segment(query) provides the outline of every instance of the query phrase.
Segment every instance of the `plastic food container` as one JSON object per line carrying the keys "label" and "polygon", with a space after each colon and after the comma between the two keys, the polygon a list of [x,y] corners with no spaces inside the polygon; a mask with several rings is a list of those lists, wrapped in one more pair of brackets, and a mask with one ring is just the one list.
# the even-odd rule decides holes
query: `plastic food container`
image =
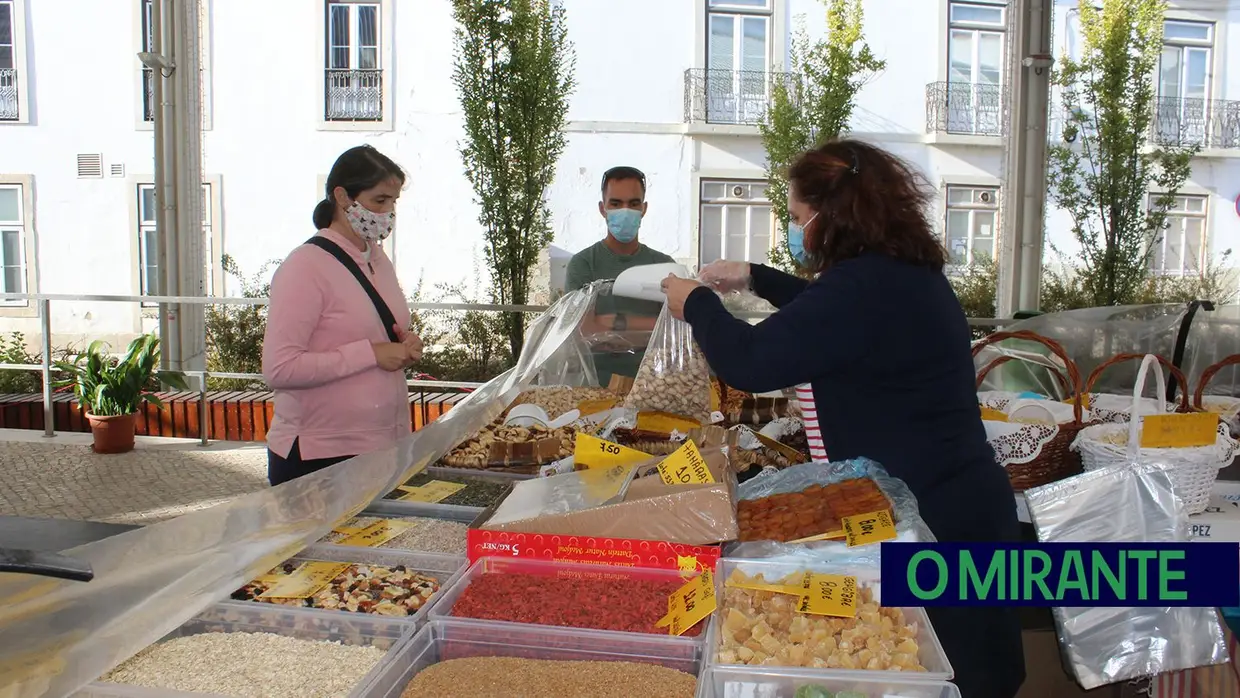
{"label": "plastic food container", "polygon": [[383,684],[391,687],[388,693],[372,693],[383,698],[398,698],[415,674],[443,660],[471,657],[516,657],[530,659],[569,661],[623,661],[653,664],[698,676],[701,668],[701,644],[686,643],[675,638],[626,633],[603,632],[503,623],[469,623],[451,620],[428,622],[400,651],[394,662],[394,676],[384,678]]}
{"label": "plastic food container", "polygon": [[740,569],[742,573],[751,576],[762,574],[767,581],[777,581],[795,573],[808,571],[855,576],[860,587],[879,586],[879,569],[825,562],[782,561],[724,558],[718,563],[716,577],[719,606],[708,631],[705,648],[705,659],[707,664],[741,672],[748,672],[760,669],[786,671],[795,673],[808,672],[810,676],[826,674],[843,679],[926,683],[948,681],[954,676],[954,672],[923,608],[902,608],[906,623],[916,623],[918,627],[917,638],[919,660],[926,672],[909,672],[854,669],[829,669],[815,670],[797,667],[762,666],[722,664],[716,660],[722,637],[721,614],[726,610],[725,583],[734,570]]}
{"label": "plastic food container", "polygon": [[418,624],[425,620],[430,609],[438,598],[454,585],[465,569],[465,557],[430,553],[413,553],[390,549],[348,547],[329,545],[312,545],[287,561],[296,564],[311,561],[321,561],[362,564],[391,567],[401,565],[412,571],[436,578],[439,582],[439,588],[415,614],[404,617],[317,608],[286,606],[251,600],[229,600],[220,605],[259,606],[281,608],[297,608],[311,613],[352,618],[361,616],[383,618],[394,622]]}
{"label": "plastic food container", "polygon": [[833,694],[846,691],[868,698],[960,698],[961,694],[956,686],[944,681],[931,681],[923,682],[893,679],[841,678],[821,671],[770,667],[751,667],[741,668],[710,666],[702,672],[697,698],[793,698],[797,689],[807,686],[818,686]]}
{"label": "plastic food container", "polygon": [[[440,518],[467,522],[471,522],[483,512],[486,507],[479,507],[434,503],[401,501],[396,499],[386,499],[382,496],[371,502],[366,511],[373,514],[382,515]],[[428,467],[423,473],[433,478],[437,476],[444,477],[469,478],[503,483],[507,483],[534,478],[536,475],[497,473],[460,468]]]}
{"label": "plastic food container", "polygon": [[[679,572],[674,570],[567,563],[504,557],[484,557],[473,564],[450,589],[440,595],[430,610],[429,620],[447,620],[471,624],[485,624],[495,627],[514,627],[531,629],[558,628],[569,630],[588,630],[580,628],[465,617],[454,614],[454,607],[469,586],[484,575],[518,574],[544,576],[550,579],[607,579],[614,585],[614,591],[608,603],[620,612],[624,609],[625,581],[654,581],[674,583],[673,590],[686,582]],[[623,637],[657,638],[676,643],[700,645],[707,634],[708,618],[700,623],[701,629],[697,635],[673,636],[666,634],[632,632],[621,630],[587,629],[591,632]]]}
{"label": "plastic food container", "polygon": [[[261,604],[219,604],[208,609],[165,636],[160,642],[179,637],[207,633],[269,633],[309,640],[337,642],[348,645],[373,646],[387,651],[386,656],[347,694],[351,698],[375,695],[387,695],[398,680],[399,668],[392,664],[404,652],[415,629],[410,623],[394,622],[384,617],[361,614],[326,614],[312,610]],[[76,698],[201,698],[215,694],[182,692],[95,681],[72,695]]]}

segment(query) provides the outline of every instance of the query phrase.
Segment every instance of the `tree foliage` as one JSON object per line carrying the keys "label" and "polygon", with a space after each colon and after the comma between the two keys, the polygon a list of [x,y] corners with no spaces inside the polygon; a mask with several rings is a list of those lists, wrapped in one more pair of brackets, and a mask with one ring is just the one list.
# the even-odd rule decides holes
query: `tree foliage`
{"label": "tree foliage", "polygon": [[[485,241],[484,255],[492,276],[494,301],[503,304],[525,304],[529,300],[532,271],[541,250],[551,242],[550,210],[543,195],[553,179],[557,162],[567,143],[564,133],[569,97],[574,87],[574,58],[563,7],[552,7],[549,0],[453,0],[455,49],[453,78],[463,111],[465,138],[460,147],[466,174],[474,190]],[[524,338],[524,316],[517,312],[503,315],[511,353],[519,356]]]}
{"label": "tree foliage", "polygon": [[[262,374],[262,350],[268,308],[264,305],[208,305],[205,314],[207,346],[207,371],[217,373],[245,373]],[[252,276],[244,273],[231,255],[223,254],[221,260],[222,270],[240,285],[241,295],[245,298],[268,298],[270,294],[270,276],[267,271],[279,260],[268,260]],[[265,389],[262,379],[209,378],[208,385],[212,390],[242,390]]]}
{"label": "tree foliage", "polygon": [[1083,266],[1079,281],[1093,306],[1133,303],[1149,284],[1149,259],[1165,223],[1167,210],[1190,173],[1197,146],[1150,148],[1155,99],[1154,71],[1162,49],[1165,0],[1100,0],[1082,0],[1079,9],[1082,51],[1078,60],[1065,55],[1053,75],[1053,84],[1059,88],[1066,111],[1063,141],[1048,147],[1048,182],[1052,201],[1072,217],[1071,231],[1080,248]]}
{"label": "tree foliage", "polygon": [[772,79],[771,100],[760,128],[767,159],[768,194],[781,234],[770,255],[770,263],[789,272],[801,271],[786,252],[787,201],[788,191],[787,170],[800,154],[846,132],[855,107],[855,96],[867,82],[885,68],[886,62],[876,58],[864,40],[863,30],[864,18],[861,0],[821,0],[826,8],[827,33],[823,39],[811,43],[802,22],[791,39],[789,73]]}

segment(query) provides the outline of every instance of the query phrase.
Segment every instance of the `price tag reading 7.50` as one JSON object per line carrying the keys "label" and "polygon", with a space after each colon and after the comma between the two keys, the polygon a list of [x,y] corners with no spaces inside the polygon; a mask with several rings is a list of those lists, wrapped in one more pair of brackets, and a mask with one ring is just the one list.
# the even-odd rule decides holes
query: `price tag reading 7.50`
{"label": "price tag reading 7.50", "polygon": [[605,468],[617,465],[634,465],[652,460],[654,457],[646,453],[612,443],[587,434],[578,433],[575,444],[574,453],[574,461],[577,466],[583,468]]}

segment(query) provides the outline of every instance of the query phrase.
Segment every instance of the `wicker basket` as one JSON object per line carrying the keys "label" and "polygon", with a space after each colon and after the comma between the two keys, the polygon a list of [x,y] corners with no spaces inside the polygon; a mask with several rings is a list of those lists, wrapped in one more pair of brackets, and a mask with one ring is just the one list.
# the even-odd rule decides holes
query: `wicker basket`
{"label": "wicker basket", "polygon": [[[1094,386],[1107,369],[1121,363],[1143,360],[1148,355],[1135,353],[1124,353],[1115,356],[1099,365],[1087,378],[1083,392],[1087,397],[1087,403],[1095,422],[1126,423],[1130,420],[1134,404],[1140,404],[1140,395],[1137,402],[1126,396],[1127,403],[1122,409],[1110,409],[1099,406],[1101,394],[1094,393]],[[1192,410],[1188,401],[1188,383],[1183,373],[1170,361],[1162,356],[1152,355],[1175,379],[1181,396],[1180,404],[1173,409],[1178,412],[1188,412]],[[1171,411],[1168,407],[1164,396],[1154,399],[1156,413]],[[1146,412],[1150,411],[1147,403]]]}
{"label": "wicker basket", "polygon": [[[973,352],[974,358],[987,346],[1009,339],[1017,339],[1042,344],[1064,363],[1066,373],[1048,368],[1058,381],[1073,404],[1073,421],[1058,425],[1058,433],[1042,446],[1036,457],[1026,463],[999,463],[1004,466],[1013,487],[1018,492],[1079,474],[1082,470],[1081,457],[1070,448],[1078,433],[1086,426],[1080,399],[1082,385],[1078,369],[1061,346],[1055,341],[1028,331],[994,333],[974,345]],[[978,372],[976,385],[979,389],[990,371],[1014,357],[1001,356],[984,367]]]}
{"label": "wicker basket", "polygon": [[1240,398],[1228,396],[1204,395],[1206,385],[1224,368],[1235,365],[1240,365],[1240,354],[1232,354],[1203,370],[1193,395],[1192,406],[1196,409],[1202,411],[1209,411],[1219,413],[1223,422],[1229,426],[1230,432],[1233,437],[1240,435]]}
{"label": "wicker basket", "polygon": [[[1237,443],[1230,436],[1225,425],[1220,424],[1215,443],[1207,446],[1176,448],[1140,448],[1140,432],[1143,419],[1132,419],[1126,424],[1098,424],[1082,430],[1071,447],[1081,454],[1085,469],[1090,471],[1105,468],[1145,462],[1166,464],[1172,466],[1171,477],[1176,494],[1183,500],[1188,514],[1200,513],[1207,507],[1211,490],[1220,470],[1231,463],[1237,450]],[[1147,354],[1142,363],[1133,392],[1135,413],[1150,367],[1154,368],[1160,394],[1165,394],[1165,381],[1156,356]],[[1181,404],[1187,408],[1187,398]]]}

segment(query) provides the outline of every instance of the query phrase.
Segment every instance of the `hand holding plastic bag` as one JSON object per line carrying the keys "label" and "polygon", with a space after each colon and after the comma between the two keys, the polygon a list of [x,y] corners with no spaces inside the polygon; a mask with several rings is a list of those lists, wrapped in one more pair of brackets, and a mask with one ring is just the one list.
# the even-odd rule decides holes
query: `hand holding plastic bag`
{"label": "hand holding plastic bag", "polygon": [[707,265],[700,270],[698,278],[702,283],[724,293],[742,291],[749,288],[751,280],[750,264],[746,262],[719,260]]}
{"label": "hand holding plastic bag", "polygon": [[708,362],[693,339],[692,328],[685,322],[674,318],[666,303],[657,319],[651,340],[625,403],[625,407],[644,412],[663,412],[690,418],[704,424],[709,423],[711,408],[711,387]]}

